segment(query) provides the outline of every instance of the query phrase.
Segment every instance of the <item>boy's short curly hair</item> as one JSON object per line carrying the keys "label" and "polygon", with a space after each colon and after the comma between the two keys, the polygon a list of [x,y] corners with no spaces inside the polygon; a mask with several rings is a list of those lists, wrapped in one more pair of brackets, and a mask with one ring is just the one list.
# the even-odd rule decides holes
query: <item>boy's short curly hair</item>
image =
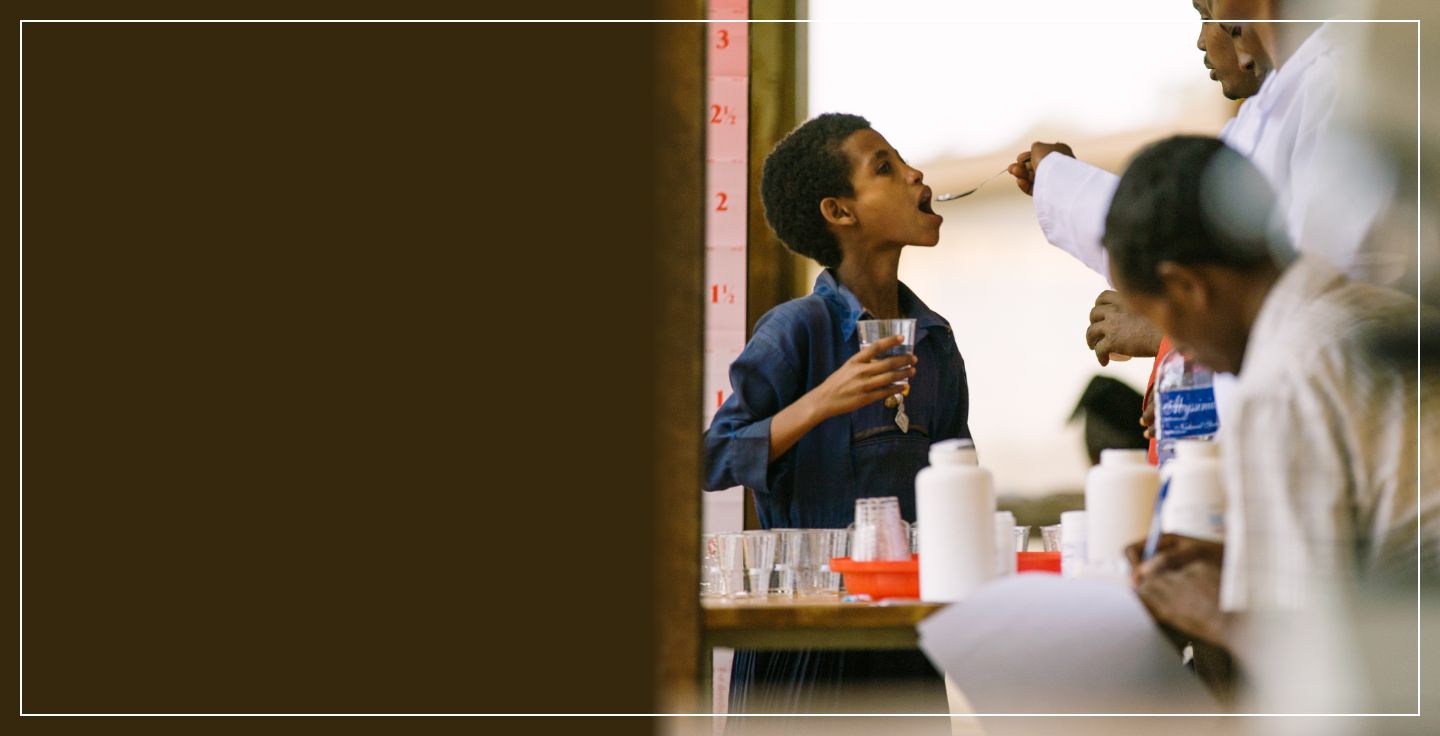
{"label": "boy's short curly hair", "polygon": [[850,181],[851,165],[840,148],[844,140],[856,131],[871,128],[869,121],[860,116],[840,113],[826,113],[805,122],[780,141],[764,161],[761,192],[766,220],[785,245],[795,252],[815,260],[823,266],[833,268],[840,264],[842,255],[838,241],[828,229],[818,206],[825,197],[852,196],[854,192]]}

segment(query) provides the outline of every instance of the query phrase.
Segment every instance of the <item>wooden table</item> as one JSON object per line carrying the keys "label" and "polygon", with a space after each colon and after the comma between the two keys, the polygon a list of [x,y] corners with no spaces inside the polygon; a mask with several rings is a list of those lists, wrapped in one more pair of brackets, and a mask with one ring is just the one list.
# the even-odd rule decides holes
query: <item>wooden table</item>
{"label": "wooden table", "polygon": [[838,595],[799,597],[772,597],[762,600],[702,599],[703,621],[702,650],[705,654],[701,689],[707,701],[712,691],[713,653],[716,647],[768,650],[825,649],[832,650],[885,649],[912,649],[918,646],[917,624],[943,606],[914,600],[891,602],[842,602]]}
{"label": "wooden table", "polygon": [[892,649],[915,648],[918,643],[916,624],[943,606],[914,600],[890,603],[843,602],[835,595],[807,597],[772,597],[756,601],[708,599],[702,600],[705,646],[776,650],[797,649]]}

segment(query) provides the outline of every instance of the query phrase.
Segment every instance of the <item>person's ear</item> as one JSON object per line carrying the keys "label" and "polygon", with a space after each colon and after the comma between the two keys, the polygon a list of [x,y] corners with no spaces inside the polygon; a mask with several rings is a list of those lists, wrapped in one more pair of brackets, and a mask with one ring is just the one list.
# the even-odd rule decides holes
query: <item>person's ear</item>
{"label": "person's ear", "polygon": [[1183,312],[1191,314],[1207,312],[1213,300],[1209,281],[1201,271],[1190,266],[1170,261],[1163,261],[1156,265],[1156,274],[1162,284],[1163,291],[1170,302],[1182,306]]}
{"label": "person's ear", "polygon": [[840,226],[851,226],[857,223],[852,209],[839,197],[827,197],[822,199],[819,205],[822,216],[828,224]]}

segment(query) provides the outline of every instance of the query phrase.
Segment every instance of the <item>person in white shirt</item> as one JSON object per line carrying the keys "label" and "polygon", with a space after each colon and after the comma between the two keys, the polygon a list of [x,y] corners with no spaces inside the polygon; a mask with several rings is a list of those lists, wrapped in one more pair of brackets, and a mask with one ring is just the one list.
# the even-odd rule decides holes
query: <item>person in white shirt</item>
{"label": "person in white shirt", "polygon": [[1276,198],[1255,164],[1219,139],[1179,135],[1148,147],[1128,167],[1109,208],[1104,239],[1112,279],[1129,307],[1167,332],[1178,349],[1210,366],[1239,376],[1235,400],[1219,439],[1227,495],[1226,541],[1223,546],[1173,536],[1164,541],[1159,555],[1136,566],[1137,591],[1157,620],[1200,642],[1228,647],[1235,614],[1307,612],[1351,597],[1361,580],[1414,574],[1417,558],[1436,559],[1440,504],[1431,493],[1420,516],[1417,417],[1440,409],[1433,379],[1422,393],[1414,362],[1383,355],[1382,340],[1416,332],[1418,303],[1398,292],[1350,280],[1324,259],[1295,253],[1275,218]]}
{"label": "person in white shirt", "polygon": [[[1068,144],[1035,142],[1029,150],[1020,154],[1010,170],[1021,190],[1035,197],[1037,219],[1048,241],[1067,252],[1109,281],[1106,255],[1101,243],[1104,219],[1118,176],[1075,158]],[[1271,70],[1268,57],[1239,59],[1229,32],[1212,21],[1212,0],[1191,0],[1202,21],[1196,44],[1204,65],[1227,99],[1244,101],[1257,95]],[[1097,298],[1086,340],[1102,366],[1107,365],[1112,353],[1136,357],[1155,357],[1162,335],[1150,324],[1133,316],[1120,305],[1114,291],[1106,290]],[[1253,103],[1245,102],[1221,132],[1221,138],[1254,136],[1257,125]],[[1047,156],[1053,152],[1063,156]]]}
{"label": "person in white shirt", "polygon": [[1389,205],[1396,190],[1394,173],[1347,130],[1347,123],[1356,117],[1354,106],[1364,104],[1360,94],[1346,94],[1342,87],[1344,72],[1361,67],[1359,25],[1265,22],[1273,18],[1301,17],[1313,12],[1316,4],[1283,0],[1211,0],[1219,28],[1231,38],[1240,63],[1274,67],[1264,89],[1251,103],[1256,123],[1253,135],[1238,135],[1225,140],[1255,163],[1272,185],[1291,240],[1306,253],[1319,256],[1354,279],[1394,287],[1408,280],[1413,263],[1409,249],[1389,248],[1368,236]]}
{"label": "person in white shirt", "polygon": [[[1311,9],[1304,2],[1290,6],[1282,0],[1209,0],[1209,16],[1223,21],[1205,23],[1230,40],[1238,66],[1265,78],[1258,91],[1241,105],[1238,115],[1221,130],[1220,139],[1253,161],[1272,186],[1289,240],[1305,253],[1316,255],[1355,279],[1385,285],[1398,285],[1409,277],[1413,253],[1369,237],[1371,229],[1390,204],[1395,188],[1392,173],[1359,151],[1340,125],[1344,105],[1356,103],[1356,96],[1341,96],[1341,71],[1345,64],[1359,64],[1352,40],[1335,24],[1262,22]],[[1104,220],[1118,177],[1074,158],[1068,146],[1037,143],[1020,155],[1010,173],[1030,179],[1039,224],[1048,241],[1074,256],[1108,279],[1107,254],[1101,244]],[[1112,354],[1150,357],[1160,352],[1162,334],[1119,305],[1111,292],[1103,292],[1091,312],[1085,340],[1103,366]],[[1215,381],[1215,399],[1222,428],[1229,416],[1234,392],[1234,377],[1218,372]],[[1149,403],[1141,421],[1149,427]],[[1207,37],[1207,48],[1220,43]]]}
{"label": "person in white shirt", "polygon": [[[1203,0],[1197,7],[1203,19],[1218,18],[1225,22],[1206,22],[1202,34],[1209,57],[1220,58],[1217,48],[1228,38],[1239,69],[1250,71],[1263,82],[1221,131],[1218,137],[1253,161],[1275,189],[1291,241],[1305,252],[1318,255],[1354,279],[1393,286],[1406,282],[1414,265],[1409,250],[1384,248],[1367,236],[1395,193],[1393,173],[1367,156],[1341,128],[1345,105],[1358,103],[1357,95],[1341,95],[1343,66],[1359,62],[1345,29],[1329,23],[1276,23],[1263,21],[1309,11],[1307,4],[1272,0]],[[1038,221],[1047,240],[1108,279],[1105,250],[1100,246],[1104,218],[1118,178],[1104,170],[1076,159],[1068,144],[1035,142],[1010,169],[1021,189],[1033,193]],[[1109,351],[1137,355],[1132,334],[1158,341],[1158,336],[1143,333],[1123,310],[1111,309],[1108,314],[1093,313],[1087,340],[1104,366]]]}
{"label": "person in white shirt", "polygon": [[[1037,219],[1048,241],[1065,251],[1108,280],[1105,251],[1101,244],[1105,217],[1119,177],[1105,170],[1077,159],[1068,144],[1036,142],[1026,151],[1021,153],[1009,170],[1021,190],[1034,196]],[[1240,58],[1229,31],[1212,21],[1211,5],[1221,0],[1195,0],[1194,5],[1203,20],[1196,47],[1203,52],[1203,61],[1212,78],[1220,82],[1222,92],[1228,99],[1243,100],[1236,117],[1227,122],[1220,134],[1221,140],[1236,138],[1251,139],[1262,127],[1257,119],[1255,99],[1265,87],[1272,69],[1267,56]]]}

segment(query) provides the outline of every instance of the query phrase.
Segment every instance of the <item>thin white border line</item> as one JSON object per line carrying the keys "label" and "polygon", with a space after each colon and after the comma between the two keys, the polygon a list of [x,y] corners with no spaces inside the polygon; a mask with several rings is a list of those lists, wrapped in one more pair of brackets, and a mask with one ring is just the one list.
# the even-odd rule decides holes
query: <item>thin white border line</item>
{"label": "thin white border line", "polygon": [[1115,713],[1013,713],[991,714],[907,713],[765,713],[727,714],[705,713],[402,713],[363,713],[118,713],[40,713],[22,714],[28,717],[290,717],[340,717],[363,716],[392,717],[526,717],[535,716],[558,717],[655,717],[678,718],[712,717],[741,718],[814,718],[837,717],[888,718],[1085,718],[1149,717],[1180,718],[1285,718],[1298,717],[1391,718],[1418,718],[1419,713],[1367,713],[1363,714],[1329,713],[1177,713],[1151,714]]}
{"label": "thin white border line", "polygon": [[457,19],[217,19],[22,19],[19,23],[121,23],[186,24],[235,23],[287,23],[332,24],[354,23],[421,24],[639,24],[723,23],[860,24],[911,25],[915,24],[936,25],[962,24],[967,25],[1041,25],[1192,24],[1197,22],[1236,23],[1419,23],[1419,19],[1305,19],[1247,20],[1211,19],[1203,22],[1195,19],[1161,18],[1149,20],[1110,20],[1090,18],[1060,19],[947,19],[929,20],[903,19],[736,19],[511,19],[491,20]]}
{"label": "thin white border line", "polygon": [[[964,714],[926,713],[775,713],[771,714],[721,713],[24,713],[24,23],[544,23],[813,23],[809,20],[702,19],[688,20],[126,20],[24,19],[20,21],[19,66],[19,144],[20,347],[20,424],[19,617],[19,717],[123,717],[127,716],[210,717],[327,717],[366,716],[395,717],[513,717],[520,716],[565,717],[946,717],[958,716],[981,717],[1420,717],[1424,691],[1421,687],[1422,660],[1420,653],[1421,618],[1420,559],[1420,514],[1416,514],[1416,713],[968,713]],[[1270,20],[1266,23],[1416,23],[1416,429],[1416,473],[1417,493],[1421,493],[1420,474],[1420,396],[1420,306],[1421,204],[1421,119],[1421,57],[1422,49],[1420,19],[1332,19],[1324,20]],[[1031,24],[1086,24],[1109,23],[1142,24],[1181,23],[1181,20],[1084,20],[879,20],[813,20],[817,23]],[[1210,20],[1200,23],[1247,23],[1247,20]]]}
{"label": "thin white border line", "polygon": [[1423,711],[1423,689],[1422,685],[1423,663],[1423,645],[1422,636],[1423,606],[1421,550],[1423,550],[1421,516],[1423,485],[1421,476],[1423,447],[1421,441],[1423,420],[1422,413],[1423,372],[1421,356],[1423,352],[1421,318],[1422,230],[1423,199],[1421,193],[1423,174],[1421,165],[1422,117],[1423,108],[1421,90],[1423,43],[1420,22],[1416,22],[1417,62],[1416,99],[1417,116],[1416,165],[1417,210],[1416,313],[1416,396],[1417,422],[1416,489],[1417,495],[1416,536],[1417,652],[1417,714]]}
{"label": "thin white border line", "polygon": [[19,75],[18,176],[19,182],[17,190],[19,199],[18,226],[19,252],[19,403],[19,514],[18,525],[19,557],[18,666],[18,710],[23,716],[23,663],[24,659],[23,620],[24,615],[23,600],[23,549],[23,464],[24,460],[23,439],[24,414],[23,381],[24,366],[23,359],[23,231],[23,31],[23,21],[19,28]]}

